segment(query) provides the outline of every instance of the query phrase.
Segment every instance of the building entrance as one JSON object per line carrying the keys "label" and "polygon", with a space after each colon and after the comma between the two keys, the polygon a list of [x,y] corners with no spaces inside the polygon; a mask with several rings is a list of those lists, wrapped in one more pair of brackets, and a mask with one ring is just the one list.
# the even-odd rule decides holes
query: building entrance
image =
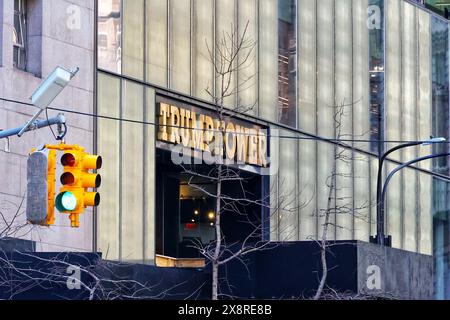
{"label": "building entrance", "polygon": [[[214,167],[205,165],[195,165],[181,167],[172,163],[170,151],[157,149],[156,183],[156,254],[176,258],[202,258],[198,248],[215,242],[216,194],[217,186],[215,180],[207,178],[214,175]],[[263,198],[268,201],[268,185],[265,178],[257,174],[238,170],[239,175],[242,179],[234,181],[224,181],[222,189],[222,209],[221,220],[222,234],[224,242],[229,245],[247,240],[254,241],[260,241],[268,238],[268,219],[267,206],[264,206]],[[249,201],[241,201],[245,198]]]}

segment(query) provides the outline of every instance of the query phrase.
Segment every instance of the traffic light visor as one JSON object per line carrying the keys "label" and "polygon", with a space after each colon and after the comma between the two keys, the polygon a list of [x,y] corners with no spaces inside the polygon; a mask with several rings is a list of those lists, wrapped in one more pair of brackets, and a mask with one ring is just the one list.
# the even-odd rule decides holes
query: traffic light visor
{"label": "traffic light visor", "polygon": [[77,207],[77,199],[75,195],[71,192],[64,192],[60,194],[59,194],[56,199],[56,205],[57,209],[61,212],[70,211],[74,211]]}
{"label": "traffic light visor", "polygon": [[83,160],[83,165],[85,169],[90,169],[94,170],[101,169],[102,165],[102,158],[101,156],[91,155],[86,155]]}
{"label": "traffic light visor", "polygon": [[98,174],[94,174],[84,173],[82,176],[82,183],[84,188],[99,188],[101,185],[101,176]]}
{"label": "traffic light visor", "polygon": [[85,202],[86,206],[95,206],[93,207],[99,206],[100,202],[100,194],[95,192],[85,193]]}

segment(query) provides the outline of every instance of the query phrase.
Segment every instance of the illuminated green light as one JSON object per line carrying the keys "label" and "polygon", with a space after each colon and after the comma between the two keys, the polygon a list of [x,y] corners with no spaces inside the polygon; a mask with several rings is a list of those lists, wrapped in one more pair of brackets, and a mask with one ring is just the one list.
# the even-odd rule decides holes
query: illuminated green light
{"label": "illuminated green light", "polygon": [[76,209],[77,205],[77,199],[73,193],[69,192],[64,192],[60,194],[59,194],[56,199],[56,208],[61,212],[69,211],[73,211]]}

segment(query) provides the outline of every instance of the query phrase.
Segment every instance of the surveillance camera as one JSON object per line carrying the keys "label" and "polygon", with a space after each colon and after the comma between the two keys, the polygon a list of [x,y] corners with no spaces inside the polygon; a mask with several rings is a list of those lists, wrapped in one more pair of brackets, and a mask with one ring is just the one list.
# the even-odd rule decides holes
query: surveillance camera
{"label": "surveillance camera", "polygon": [[56,97],[57,97],[70,81],[72,77],[72,73],[60,67],[57,67],[36,90],[33,94],[31,98],[32,103],[37,107],[43,110],[49,106]]}

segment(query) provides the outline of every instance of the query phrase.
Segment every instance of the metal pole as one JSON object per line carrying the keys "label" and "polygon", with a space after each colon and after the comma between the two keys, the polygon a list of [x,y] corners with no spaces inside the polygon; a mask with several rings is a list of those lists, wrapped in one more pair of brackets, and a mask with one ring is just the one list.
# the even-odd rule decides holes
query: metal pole
{"label": "metal pole", "polygon": [[441,154],[431,155],[415,159],[408,162],[395,168],[389,175],[387,178],[382,191],[380,207],[382,207],[384,212],[385,201],[386,191],[387,193],[387,188],[394,175],[401,170],[413,164],[423,161],[441,157],[446,157],[450,156],[450,153],[443,153],[445,154]]}
{"label": "metal pole", "polygon": [[377,182],[377,232],[376,239],[377,243],[381,245],[385,245],[385,228],[384,223],[385,217],[384,212],[384,208],[381,204],[382,190],[382,186],[381,182],[382,178],[383,166],[384,162],[390,154],[400,149],[408,147],[421,145],[425,142],[413,142],[411,143],[403,144],[395,147],[389,150],[381,156],[379,160]]}
{"label": "metal pole", "polygon": [[26,132],[39,129],[50,126],[55,125],[61,125],[66,123],[65,118],[63,114],[59,114],[55,117],[47,120],[40,120],[34,121],[31,125],[27,125],[13,129],[6,130],[4,131],[0,131],[0,139],[8,138],[9,137],[18,135],[24,128],[28,126],[28,128],[24,131]]}

